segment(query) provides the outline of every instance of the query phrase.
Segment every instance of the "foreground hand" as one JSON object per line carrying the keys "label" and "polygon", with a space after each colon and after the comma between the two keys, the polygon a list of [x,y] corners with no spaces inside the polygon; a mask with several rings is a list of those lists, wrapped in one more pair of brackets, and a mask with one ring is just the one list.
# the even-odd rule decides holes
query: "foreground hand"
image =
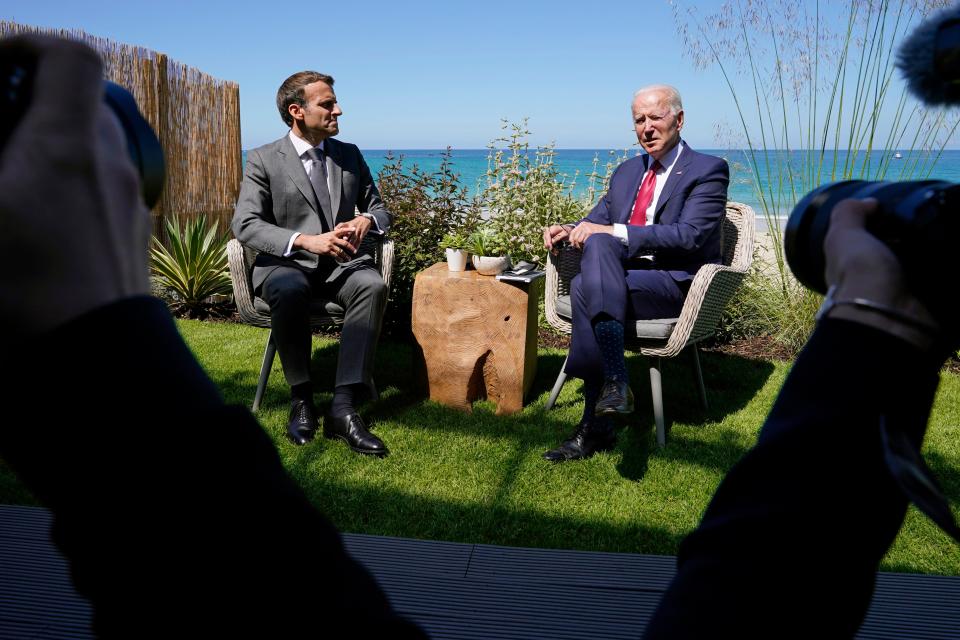
{"label": "foreground hand", "polygon": [[602,233],[613,234],[613,225],[600,225],[592,222],[584,221],[577,225],[569,234],[569,239],[572,245],[578,249],[582,249],[587,239],[592,235],[596,233]]}
{"label": "foreground hand", "polygon": [[0,154],[0,313],[8,342],[50,330],[87,312],[120,299],[149,292],[147,249],[150,230],[149,214],[140,197],[139,179],[127,153],[125,137],[113,113],[104,105],[102,69],[98,55],[87,46],[76,42],[41,36],[8,38],[0,42],[0,59],[27,56],[37,61],[32,97],[27,111]]}
{"label": "foreground hand", "polygon": [[[887,245],[865,229],[866,219],[878,211],[878,202],[873,199],[858,200],[848,199],[837,204],[832,212],[830,226],[824,241],[826,264],[825,278],[828,286],[834,287],[833,300],[866,299],[887,307],[932,328],[939,326],[930,312],[910,291],[899,260]],[[936,336],[934,332],[924,330],[875,311],[848,305],[837,305],[830,310],[829,317],[849,320],[865,324],[900,337],[923,349],[930,348]]]}
{"label": "foreground hand", "polygon": [[347,260],[353,256],[355,252],[353,245],[349,239],[354,233],[354,227],[343,224],[339,224],[333,231],[316,235],[301,234],[294,242],[293,247],[297,249],[303,249],[314,254],[330,256],[339,261]]}

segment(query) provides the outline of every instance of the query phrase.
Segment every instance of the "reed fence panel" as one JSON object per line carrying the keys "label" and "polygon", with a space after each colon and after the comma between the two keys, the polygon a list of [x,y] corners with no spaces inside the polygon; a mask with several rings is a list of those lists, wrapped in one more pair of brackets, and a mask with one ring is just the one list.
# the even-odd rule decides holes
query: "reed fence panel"
{"label": "reed fence panel", "polygon": [[152,211],[154,234],[166,242],[163,220],[171,216],[192,217],[202,214],[219,221],[221,231],[228,230],[242,175],[238,83],[218,79],[160,53],[141,47],[120,43],[75,29],[47,29],[0,20],[0,37],[26,33],[41,33],[80,40],[98,51],[103,62],[105,78],[128,89],[136,99],[141,111],[156,132],[165,152],[166,164],[166,181],[162,196]]}

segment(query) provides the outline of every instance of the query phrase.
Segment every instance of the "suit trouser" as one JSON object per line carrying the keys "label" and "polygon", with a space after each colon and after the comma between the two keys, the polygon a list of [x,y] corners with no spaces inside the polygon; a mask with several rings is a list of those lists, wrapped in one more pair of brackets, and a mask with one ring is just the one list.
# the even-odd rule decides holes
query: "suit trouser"
{"label": "suit trouser", "polygon": [[344,322],[342,326],[335,385],[366,384],[372,395],[376,395],[372,374],[373,362],[387,296],[387,290],[381,275],[371,263],[358,262],[354,265],[334,272],[319,270],[309,274],[295,267],[278,267],[270,273],[261,285],[259,296],[269,304],[274,338],[287,382],[291,386],[310,381],[311,331],[309,319],[312,298],[322,298],[334,301],[344,309]]}
{"label": "suit trouser", "polygon": [[572,341],[565,370],[568,375],[587,380],[603,378],[602,359],[593,329],[593,321],[601,313],[625,325],[632,319],[675,318],[682,308],[688,283],[677,283],[668,272],[642,268],[642,261],[629,259],[626,246],[613,235],[599,233],[590,236],[584,245],[580,273],[571,283]]}

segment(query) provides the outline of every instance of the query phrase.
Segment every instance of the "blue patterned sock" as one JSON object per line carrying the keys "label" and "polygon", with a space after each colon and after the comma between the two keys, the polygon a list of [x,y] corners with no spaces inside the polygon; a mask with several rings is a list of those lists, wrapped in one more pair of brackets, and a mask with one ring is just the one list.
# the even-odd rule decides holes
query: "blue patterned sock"
{"label": "blue patterned sock", "polygon": [[598,319],[593,326],[595,335],[600,349],[604,374],[605,379],[613,379],[624,381],[628,380],[624,354],[624,328],[621,323],[604,315],[602,319]]}

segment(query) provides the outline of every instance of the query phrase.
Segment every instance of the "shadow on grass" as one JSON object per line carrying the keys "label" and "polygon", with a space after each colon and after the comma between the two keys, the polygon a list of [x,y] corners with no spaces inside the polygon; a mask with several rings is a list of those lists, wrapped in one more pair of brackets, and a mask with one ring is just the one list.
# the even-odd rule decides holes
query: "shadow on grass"
{"label": "shadow on grass", "polygon": [[333,478],[322,478],[304,488],[310,500],[321,508],[340,530],[348,532],[456,542],[513,546],[637,553],[673,554],[683,536],[659,528],[646,526],[639,522],[621,525],[595,520],[587,522],[580,518],[562,515],[550,515],[537,510],[520,508],[497,502],[478,504],[408,494],[397,491],[342,485]]}
{"label": "shadow on grass", "polygon": [[[496,417],[492,403],[478,402],[470,415],[430,402],[422,402],[390,417],[391,428],[407,428],[424,434],[407,440],[406,447],[436,446],[437,439],[448,435],[452,447],[465,435],[489,442],[500,453],[486,463],[480,458],[445,473],[475,473],[489,464],[496,476],[481,499],[458,501],[423,494],[422,486],[411,485],[409,493],[384,484],[374,461],[345,462],[353,480],[347,481],[335,474],[317,473],[317,467],[337,468],[340,455],[350,457],[350,453],[333,450],[326,444],[297,450],[285,445],[285,464],[314,502],[341,528],[351,532],[474,543],[664,554],[674,554],[682,534],[639,520],[627,523],[600,515],[589,517],[570,513],[577,499],[604,502],[604,488],[617,486],[609,471],[630,482],[642,479],[652,458],[704,467],[723,474],[748,448],[735,435],[717,434],[707,441],[685,436],[674,437],[666,449],[657,449],[650,429],[622,428],[615,451],[585,462],[554,466],[538,458],[540,453],[556,445],[571,429],[570,413],[549,412],[535,405],[514,416]],[[403,469],[402,461],[399,470],[410,482],[443,483],[449,476],[429,470],[422,478],[416,469]],[[372,475],[354,472],[370,463]],[[388,463],[401,461],[402,449]],[[539,482],[548,485],[541,494],[536,488]],[[564,494],[556,506],[551,500],[559,494]]]}
{"label": "shadow on grass", "polygon": [[[332,342],[313,349],[310,364],[318,407],[322,412],[331,399],[335,384],[339,342]],[[215,381],[228,402],[250,406],[255,395],[260,365],[260,360],[250,363],[250,369],[239,371],[227,378],[219,375]],[[380,349],[375,369],[377,386],[380,392],[390,386],[397,386],[399,380],[394,380],[397,371],[410,371],[409,361],[398,367],[397,359],[402,359],[402,352],[407,351],[406,359],[409,360],[409,346],[388,344]],[[288,408],[290,396],[277,356],[261,403],[262,409]],[[402,403],[394,396],[386,407],[377,407],[377,403],[370,403],[378,412],[388,416],[384,409],[398,410],[419,398],[408,393]]]}
{"label": "shadow on grass", "polygon": [[956,496],[960,497],[960,470],[955,465],[952,460],[936,452],[931,452],[924,453],[924,458],[936,477],[944,492],[948,496]]}
{"label": "shadow on grass", "polygon": [[[700,354],[709,407],[705,412],[700,400],[692,357],[689,351],[678,357],[663,360],[661,367],[667,446],[661,450],[655,449],[655,429],[649,373],[654,359],[638,354],[629,354],[627,360],[636,397],[636,411],[622,421],[629,427],[620,434],[621,440],[626,440],[623,459],[617,469],[624,478],[635,481],[642,479],[647,470],[649,457],[653,453],[718,469],[727,469],[746,452],[746,448],[737,442],[734,434],[720,433],[721,442],[716,446],[672,433],[673,422],[701,427],[718,422],[747,406],[766,383],[775,368],[773,363],[713,352]],[[550,390],[564,362],[563,356],[541,356],[538,377],[542,389]],[[573,404],[582,403],[582,397],[576,394]],[[692,452],[688,445],[698,448]]]}
{"label": "shadow on grass", "polygon": [[6,504],[36,506],[40,506],[40,502],[24,487],[17,476],[4,461],[0,458],[0,504]]}
{"label": "shadow on grass", "polygon": [[[297,449],[282,439],[289,392],[278,365],[273,369],[259,417],[278,445],[286,467],[315,503],[340,527],[351,532],[476,543],[669,554],[675,553],[681,534],[639,522],[625,524],[606,517],[574,515],[566,505],[553,508],[548,497],[556,487],[600,487],[618,477],[631,482],[643,480],[653,459],[693,465],[723,474],[747,449],[743,436],[710,427],[749,404],[774,370],[773,364],[716,353],[703,354],[702,363],[711,407],[705,412],[701,409],[691,365],[686,358],[663,361],[664,405],[668,421],[677,423],[676,433],[669,433],[667,448],[659,449],[655,444],[646,357],[630,356],[638,409],[622,426],[615,451],[585,462],[550,466],[539,455],[569,436],[583,407],[577,380],[567,384],[556,409],[547,412],[543,407],[566,356],[562,353],[542,353],[524,411],[510,416],[496,416],[491,401],[476,402],[470,415],[426,400],[413,371],[413,345],[389,340],[379,346],[375,371],[382,398],[360,408],[373,425],[386,422],[385,431],[401,429],[405,437],[386,438],[389,446],[402,442],[387,464],[398,464],[397,473],[413,482],[442,482],[459,468],[431,476],[433,462],[407,459],[402,449],[412,450],[438,447],[440,457],[446,446],[477,446],[497,459],[467,464],[466,471],[486,470],[493,474],[480,502],[432,496],[414,486],[409,493],[392,486],[398,476],[376,473],[369,477],[360,469],[369,463],[325,441]],[[330,401],[340,345],[333,342],[315,348],[311,359],[320,410]],[[226,399],[249,406],[255,393],[259,361],[215,377]],[[604,494],[586,490],[584,499],[601,501]],[[484,445],[463,445],[465,435]],[[538,483],[550,484],[541,494]]]}

